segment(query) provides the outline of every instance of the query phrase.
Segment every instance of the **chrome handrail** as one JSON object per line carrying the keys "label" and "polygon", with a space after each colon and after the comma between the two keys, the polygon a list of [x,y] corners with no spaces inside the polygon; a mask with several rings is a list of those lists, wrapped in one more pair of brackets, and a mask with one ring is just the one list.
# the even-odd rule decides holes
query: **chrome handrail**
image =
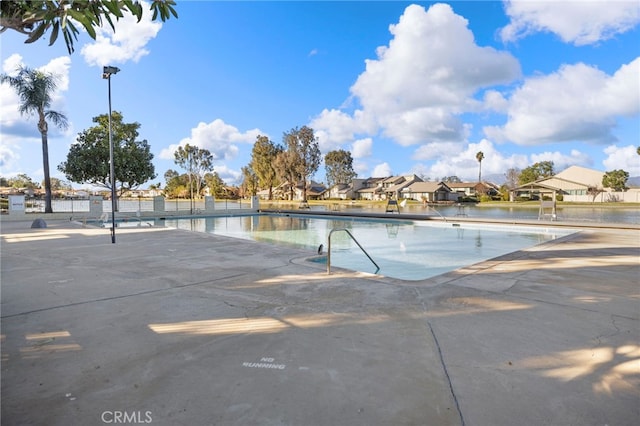
{"label": "chrome handrail", "polygon": [[445,222],[447,222],[447,220],[445,216],[444,216],[434,207],[427,205],[427,212],[430,208],[432,210],[440,216],[444,221]]}
{"label": "chrome handrail", "polygon": [[339,231],[343,231],[347,233],[369,259],[377,268],[375,272],[376,274],[381,268],[377,264],[360,244],[347,228],[337,228],[333,229],[329,232],[328,239],[327,262],[327,274],[331,274],[331,237],[334,232]]}

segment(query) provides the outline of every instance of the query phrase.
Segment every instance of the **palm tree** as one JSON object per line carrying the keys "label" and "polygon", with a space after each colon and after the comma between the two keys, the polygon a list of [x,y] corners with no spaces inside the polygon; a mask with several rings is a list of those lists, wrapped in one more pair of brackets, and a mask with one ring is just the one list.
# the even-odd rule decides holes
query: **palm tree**
{"label": "palm tree", "polygon": [[482,151],[480,151],[476,154],[476,158],[479,163],[479,175],[478,182],[481,182],[481,165],[483,158],[484,160],[484,155]]}
{"label": "palm tree", "polygon": [[38,129],[41,135],[42,143],[45,195],[45,213],[52,213],[51,196],[51,182],[49,169],[48,142],[48,119],[63,130],[67,130],[68,124],[66,116],[59,112],[51,110],[52,96],[57,87],[57,76],[52,74],[22,66],[18,70],[18,74],[14,77],[4,74],[0,75],[0,82],[7,83],[17,91],[20,101],[19,112],[23,115],[38,114]]}

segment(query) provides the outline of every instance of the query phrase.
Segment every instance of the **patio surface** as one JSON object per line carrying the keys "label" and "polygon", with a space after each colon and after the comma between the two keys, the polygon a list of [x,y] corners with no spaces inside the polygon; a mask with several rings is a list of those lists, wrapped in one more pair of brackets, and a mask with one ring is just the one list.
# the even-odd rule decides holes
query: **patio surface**
{"label": "patio surface", "polygon": [[67,220],[47,220],[47,229],[30,229],[31,221],[1,221],[1,354],[2,425],[95,425],[116,423],[166,425],[479,425],[640,425],[640,230],[585,229],[568,237],[419,282],[406,282],[341,270],[328,275],[322,266],[304,260],[316,253],[242,240],[161,228],[117,228],[117,244],[111,244],[109,229],[86,228]]}

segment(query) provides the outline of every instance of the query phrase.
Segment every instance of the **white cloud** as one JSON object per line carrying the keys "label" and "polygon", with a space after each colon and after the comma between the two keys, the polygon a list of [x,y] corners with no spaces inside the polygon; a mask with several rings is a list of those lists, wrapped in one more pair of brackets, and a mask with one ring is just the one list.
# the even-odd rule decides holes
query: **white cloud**
{"label": "white cloud", "polygon": [[322,152],[328,152],[337,148],[343,143],[354,139],[355,121],[351,116],[341,111],[334,109],[324,109],[320,114],[311,121],[310,127],[314,129],[314,133],[318,140],[319,146]]}
{"label": "white cloud", "polygon": [[115,32],[111,31],[111,27],[107,24],[96,30],[96,40],[83,46],[81,50],[81,54],[90,66],[103,66],[116,63],[123,63],[129,60],[136,62],[142,57],[150,53],[146,48],[147,43],[155,37],[162,27],[161,23],[152,21],[152,15],[149,11],[150,4],[143,1],[141,6],[145,10],[139,23],[136,17],[128,13],[124,13],[124,17],[114,22]]}
{"label": "white cloud", "polygon": [[5,144],[3,140],[0,144],[0,168],[3,170],[8,170],[12,169],[14,165],[20,158],[20,156],[15,148]]}
{"label": "white cloud", "polygon": [[221,179],[228,185],[239,185],[242,180],[242,175],[241,171],[234,170],[229,168],[225,165],[218,165],[214,167],[214,172],[216,172]]}
{"label": "white cloud", "polygon": [[371,156],[372,154],[372,150],[373,142],[371,138],[366,138],[364,139],[360,139],[353,142],[351,151],[354,159],[358,159]]}
{"label": "white cloud", "polygon": [[[13,170],[21,157],[19,153],[26,144],[31,143],[41,145],[41,136],[37,127],[37,117],[33,115],[21,115],[19,111],[20,99],[15,90],[7,83],[2,83],[0,87],[0,127],[1,131],[0,144],[0,164],[3,173],[7,174]],[[50,110],[61,112],[66,115],[64,99],[64,93],[69,89],[69,72],[71,60],[67,55],[53,59],[37,69],[57,76],[57,90],[51,94],[52,100]],[[12,76],[17,75],[16,70],[21,66],[27,66],[19,54],[13,54],[3,61],[2,68],[5,73]],[[71,135],[73,126],[69,116],[69,128],[64,131],[50,123],[48,134],[51,144],[56,137]]]}
{"label": "white cloud", "polygon": [[631,145],[620,147],[612,145],[604,149],[604,153],[608,156],[603,161],[606,171],[621,169],[627,171],[631,177],[640,176],[640,158],[636,151],[638,147]]}
{"label": "white cloud", "polygon": [[522,169],[530,165],[529,160],[526,155],[516,154],[506,157],[501,153],[496,150],[494,144],[488,140],[484,139],[477,143],[470,143],[465,147],[461,147],[457,150],[452,151],[447,155],[443,155],[430,167],[422,171],[423,174],[433,178],[442,178],[448,176],[458,176],[461,180],[472,181],[477,180],[480,169],[480,165],[476,159],[476,155],[479,151],[483,151],[484,157],[482,164],[482,176],[494,175],[498,174],[503,175],[508,169],[513,168]]}
{"label": "white cloud", "polygon": [[457,117],[473,102],[471,98],[479,89],[496,84],[508,83],[521,74],[517,60],[508,53],[477,45],[465,19],[454,13],[448,4],[435,4],[426,11],[422,6],[412,5],[406,8],[398,23],[389,27],[393,37],[388,46],[380,46],[377,51],[377,60],[366,60],[366,69],[351,88],[351,93],[362,103],[364,115],[369,116],[383,129],[383,133],[402,145],[430,142],[464,140],[467,130]]}
{"label": "white cloud", "polygon": [[513,154],[506,156],[497,150],[491,141],[484,139],[477,143],[469,143],[465,149],[457,152],[453,152],[447,156],[443,156],[431,166],[417,165],[413,170],[419,170],[421,174],[431,178],[443,178],[447,176],[456,176],[465,181],[476,181],[480,170],[480,166],[475,155],[481,150],[484,155],[481,167],[483,179],[488,176],[498,175],[503,176],[508,169],[515,168],[521,170],[537,162],[546,161],[552,161],[556,172],[561,171],[572,165],[578,165],[591,168],[593,161],[589,155],[574,149],[567,154],[556,151],[530,154],[529,156],[522,154]]}
{"label": "white cloud", "polygon": [[238,153],[239,150],[237,144],[242,143],[253,143],[259,135],[267,135],[257,129],[241,132],[235,127],[225,123],[222,119],[217,119],[210,123],[206,123],[200,122],[197,127],[191,129],[191,136],[183,139],[177,144],[173,144],[161,150],[159,157],[163,159],[174,160],[174,153],[179,146],[184,146],[187,144],[209,150],[214,157],[215,160],[220,161],[234,158]]}
{"label": "white cloud", "polygon": [[449,158],[457,153],[461,152],[464,148],[464,143],[450,142],[434,142],[424,145],[422,145],[416,149],[412,157],[415,160],[431,160],[439,158]]}
{"label": "white cloud", "polygon": [[528,78],[509,100],[508,121],[503,127],[485,127],[484,131],[489,138],[502,141],[507,140],[520,145],[534,145],[556,142],[580,141],[598,143],[610,143],[615,141],[612,131],[616,124],[616,116],[634,116],[640,112],[640,57],[622,67],[611,77],[596,68],[581,63],[574,65],[564,65],[555,73],[545,76]]}
{"label": "white cloud", "polygon": [[[496,84],[508,83],[521,74],[517,60],[508,53],[477,45],[465,19],[457,14],[447,4],[436,4],[427,11],[422,6],[412,5],[406,8],[398,23],[389,27],[393,37],[388,46],[380,46],[377,50],[377,59],[366,60],[366,68],[351,88],[351,101],[359,102],[361,107],[350,114],[339,109],[323,110],[310,124],[318,137],[321,151],[327,152],[359,137],[374,136],[381,130],[384,136],[404,146],[416,144],[440,144],[446,142],[462,142],[468,137],[470,129],[458,118],[463,112],[478,109],[479,103],[472,98],[480,89]],[[485,95],[486,108],[504,111],[508,102],[493,90]]]}
{"label": "white cloud", "polygon": [[[53,74],[57,77],[57,90],[52,95],[51,110],[61,112],[66,115],[66,107],[64,95],[69,89],[69,73],[71,64],[71,60],[69,56],[62,56],[54,59],[39,69],[45,72]],[[60,131],[55,126],[50,123],[49,128],[53,137]],[[70,135],[72,131],[72,126],[71,117],[67,116],[69,123],[69,127],[64,134],[66,135]]]}
{"label": "white cloud", "polygon": [[532,164],[544,161],[552,161],[554,164],[554,170],[557,172],[561,171],[572,165],[577,165],[587,167],[593,166],[590,156],[575,149],[572,149],[569,155],[558,152],[545,152],[537,154],[533,154],[530,156]]}
{"label": "white cloud", "polygon": [[11,54],[8,58],[4,60],[2,66],[3,72],[11,76],[16,76],[18,68],[24,64],[22,56],[18,54]]}
{"label": "white cloud", "polygon": [[[15,90],[7,83],[0,84],[0,95],[2,102],[0,105],[0,124],[3,134],[19,134],[24,135],[23,131],[28,127],[30,135],[39,135],[36,125],[36,118],[27,116],[22,116],[19,112],[20,99]],[[57,90],[51,94],[52,101],[49,109],[64,113],[64,101],[63,94],[69,89],[69,72],[71,60],[68,56],[64,56],[53,59],[45,65],[37,69],[47,73],[54,74],[57,78]],[[22,66],[27,66],[19,54],[13,54],[3,62],[2,67],[7,74],[13,76],[17,75],[17,69]],[[52,134],[56,134],[55,126],[50,126],[50,130]]]}
{"label": "white cloud", "polygon": [[[17,123],[24,120],[18,110],[20,102],[19,96],[13,88],[7,83],[2,83],[0,86],[0,98],[2,101],[0,104],[0,127],[2,128],[3,140],[5,139],[5,133],[11,128],[17,125]],[[24,65],[21,55],[12,55],[3,62],[3,71],[14,78],[17,74],[17,68]]]}
{"label": "white cloud", "polygon": [[390,166],[387,162],[383,162],[383,163],[376,165],[373,170],[372,173],[371,177],[387,177],[393,175],[393,173]]}
{"label": "white cloud", "polygon": [[483,103],[485,109],[491,110],[502,113],[506,113],[508,110],[508,100],[501,93],[494,90],[488,90],[484,95]]}
{"label": "white cloud", "polygon": [[366,161],[362,161],[354,160],[353,164],[354,170],[357,173],[358,177],[363,177],[368,176],[369,165]]}
{"label": "white cloud", "polygon": [[56,75],[58,77],[57,84],[57,91],[53,94],[59,98],[61,94],[60,92],[66,92],[69,88],[69,72],[71,64],[71,60],[69,56],[61,56],[63,57],[54,58],[48,63],[44,66],[39,68],[42,71]]}
{"label": "white cloud", "polygon": [[362,111],[358,110],[351,115],[337,109],[325,109],[309,123],[309,127],[314,128],[314,133],[318,140],[319,146],[322,152],[327,152],[340,148],[342,144],[353,141],[356,134],[375,132],[375,126]]}
{"label": "white cloud", "polygon": [[596,43],[632,29],[640,20],[640,9],[637,1],[621,0],[612,1],[602,0],[548,0],[544,1],[516,0],[505,0],[505,12],[511,19],[510,24],[503,28],[500,33],[503,41],[514,41],[536,32],[551,32],[557,34],[565,43],[572,43],[578,46]]}

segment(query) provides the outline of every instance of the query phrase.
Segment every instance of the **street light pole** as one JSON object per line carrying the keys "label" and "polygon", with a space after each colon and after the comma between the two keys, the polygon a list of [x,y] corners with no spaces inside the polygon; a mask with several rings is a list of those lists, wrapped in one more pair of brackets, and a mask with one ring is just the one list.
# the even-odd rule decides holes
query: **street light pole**
{"label": "street light pole", "polygon": [[115,232],[115,213],[117,208],[116,193],[115,183],[116,185],[114,158],[114,150],[112,136],[112,132],[111,117],[112,113],[111,104],[111,75],[115,74],[121,70],[119,68],[111,66],[103,66],[103,79],[108,79],[108,94],[109,112],[108,116],[109,134],[109,150],[110,172],[111,195],[112,203],[112,218],[111,237],[112,243],[116,243]]}

